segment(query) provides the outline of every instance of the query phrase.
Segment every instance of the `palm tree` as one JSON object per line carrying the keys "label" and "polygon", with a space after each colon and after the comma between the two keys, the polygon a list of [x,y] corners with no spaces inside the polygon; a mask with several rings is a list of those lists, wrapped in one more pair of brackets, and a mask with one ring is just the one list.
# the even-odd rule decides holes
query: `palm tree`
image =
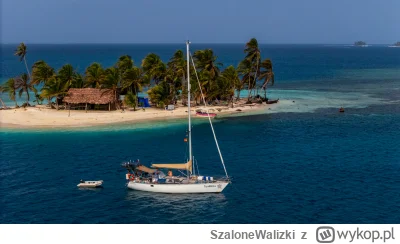
{"label": "palm tree", "polygon": [[29,103],[30,96],[29,94],[29,90],[33,91],[36,95],[37,91],[36,88],[29,82],[29,78],[27,74],[25,73],[20,76],[21,77],[16,77],[15,80],[15,89],[18,90],[19,88],[19,97],[21,97],[24,92],[25,92],[27,96],[26,105],[30,104]]}
{"label": "palm tree", "polygon": [[137,101],[138,103],[137,97],[133,92],[129,91],[125,96],[124,98],[124,102],[127,106],[135,108],[134,109],[134,111],[136,111]]}
{"label": "palm tree", "polygon": [[262,61],[260,65],[260,73],[259,77],[261,80],[264,79],[263,86],[262,84],[262,88],[264,91],[264,97],[266,100],[266,92],[267,86],[270,82],[271,86],[274,85],[274,75],[272,65],[272,63],[270,59],[266,59]]}
{"label": "palm tree", "polygon": [[201,71],[205,70],[209,72],[210,74],[210,78],[214,80],[217,78],[220,72],[220,68],[222,64],[223,63],[217,62],[217,56],[214,56],[214,52],[210,49],[206,49],[204,50],[199,50],[194,53],[193,57],[197,68]]}
{"label": "palm tree", "polygon": [[[186,72],[186,60],[185,60],[183,52],[181,50],[177,50],[173,55],[169,61],[167,65],[167,79],[170,81],[171,85],[175,91],[174,93],[179,96],[179,89],[181,90],[184,97],[186,98],[186,92],[184,92],[186,89],[185,80],[187,75]],[[182,96],[182,103],[184,103],[184,100]]]}
{"label": "palm tree", "polygon": [[24,61],[28,75],[29,75],[29,79],[31,77],[26,60],[27,48],[25,44],[24,43],[20,43],[20,44],[15,51],[15,52],[14,56],[15,55],[20,57],[20,61],[24,60]]}
{"label": "palm tree", "polygon": [[125,71],[132,68],[134,64],[133,60],[132,60],[131,56],[127,55],[122,55],[117,62],[116,66],[119,70],[122,76],[123,73],[125,73]]}
{"label": "palm tree", "polygon": [[121,85],[122,89],[129,89],[130,92],[133,92],[134,95],[137,95],[139,91],[142,91],[142,87],[146,82],[142,69],[141,69],[137,67],[133,67],[125,71],[122,78],[122,83]]}
{"label": "palm tree", "polygon": [[68,64],[66,64],[59,69],[57,76],[63,86],[63,90],[66,91],[73,85],[75,77],[76,74],[72,65]]}
{"label": "palm tree", "polygon": [[75,75],[74,75],[72,84],[71,88],[84,88],[86,81],[85,82],[85,77],[84,77],[80,74],[79,73],[75,73]]}
{"label": "palm tree", "polygon": [[151,81],[152,80],[154,80],[156,84],[157,84],[165,78],[166,66],[157,54],[151,53],[144,58],[142,62],[142,66],[143,70],[146,74],[147,78]]}
{"label": "palm tree", "polygon": [[[0,102],[4,108],[7,108],[2,99],[0,97]],[[3,86],[0,86],[0,93],[3,93],[4,91],[4,90]]]}
{"label": "palm tree", "polygon": [[232,65],[228,67],[221,73],[221,78],[222,82],[219,84],[225,89],[223,90],[228,91],[229,95],[230,96],[231,92],[231,88],[233,91],[232,97],[230,97],[229,96],[229,101],[232,101],[232,108],[233,106],[233,100],[235,88],[238,92],[237,98],[238,97],[240,97],[240,90],[242,89],[243,85],[243,84],[239,78],[237,70]]}
{"label": "palm tree", "polygon": [[165,81],[163,81],[161,82],[149,90],[148,91],[148,95],[152,103],[156,104],[156,106],[162,108],[167,104],[170,102],[170,93],[171,95],[169,83],[168,85],[166,81]]}
{"label": "palm tree", "polygon": [[51,101],[55,96],[56,98],[56,106],[57,110],[59,109],[58,102],[60,99],[62,95],[66,94],[66,91],[64,90],[64,86],[59,78],[55,76],[52,76],[41,90],[41,92],[40,96],[47,99],[50,106],[51,108]]}
{"label": "palm tree", "polygon": [[16,100],[16,89],[15,80],[14,78],[10,78],[2,87],[1,92],[4,93],[8,93],[10,100],[14,101],[15,103],[15,107],[17,108],[19,107]]}
{"label": "palm tree", "polygon": [[103,68],[102,68],[101,64],[97,63],[92,63],[86,70],[85,72],[86,82],[85,86],[88,87],[96,88],[100,88],[101,84],[101,83],[104,78],[105,73]]}
{"label": "palm tree", "polygon": [[43,82],[44,84],[44,86],[47,82],[54,74],[55,73],[53,68],[48,65],[45,61],[41,60],[34,63],[32,73],[32,77],[31,84],[33,85],[37,85]]}
{"label": "palm tree", "polygon": [[106,89],[108,90],[104,91],[102,95],[112,93],[114,98],[114,101],[117,107],[119,107],[117,101],[117,93],[119,88],[120,78],[120,72],[117,68],[113,67],[112,67],[105,70],[105,75],[103,83],[101,85],[101,89]]}
{"label": "palm tree", "polygon": [[[218,77],[220,73],[220,68],[222,65],[222,63],[217,62],[217,58],[211,49],[207,49],[203,50],[199,50],[195,52],[193,56],[196,67],[198,70],[198,74],[204,96],[206,101],[209,101],[210,97],[209,99],[207,96]],[[193,81],[197,81],[196,76]]]}
{"label": "palm tree", "polygon": [[209,99],[215,99],[224,100],[228,101],[228,107],[230,103],[232,108],[233,107],[234,87],[232,80],[230,78],[230,74],[227,73],[231,71],[227,71],[224,77],[224,72],[221,73],[221,75],[213,85],[208,95]]}
{"label": "palm tree", "polygon": [[255,82],[254,72],[252,72],[253,68],[252,64],[249,60],[245,59],[241,61],[238,67],[238,71],[242,78],[242,85],[247,84],[248,92],[248,101],[250,101],[251,92],[250,92],[255,86],[256,85]]}
{"label": "palm tree", "polygon": [[[244,52],[246,53],[245,61],[246,59],[251,65],[251,69],[250,73],[253,73],[254,81],[256,85],[260,67],[261,56],[261,52],[259,48],[257,38],[253,38],[248,42],[246,44]],[[250,95],[252,90],[255,86],[251,86],[249,83],[248,87],[249,91],[249,98],[247,99],[250,99]]]}

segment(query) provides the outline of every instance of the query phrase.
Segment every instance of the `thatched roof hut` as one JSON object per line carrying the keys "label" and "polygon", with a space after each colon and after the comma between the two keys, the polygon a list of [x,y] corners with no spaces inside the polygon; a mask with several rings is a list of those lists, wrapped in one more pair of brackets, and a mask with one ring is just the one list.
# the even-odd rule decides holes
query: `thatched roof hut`
{"label": "thatched roof hut", "polygon": [[86,88],[70,88],[68,91],[67,95],[64,97],[63,102],[70,104],[85,104],[86,106],[91,104],[98,105],[109,105],[109,110],[111,105],[115,106],[116,99],[115,95],[113,91],[108,89]]}
{"label": "thatched roof hut", "polygon": [[108,104],[114,102],[115,102],[114,93],[111,91],[107,89],[85,88],[71,88],[66,95],[63,100],[64,102],[74,104]]}

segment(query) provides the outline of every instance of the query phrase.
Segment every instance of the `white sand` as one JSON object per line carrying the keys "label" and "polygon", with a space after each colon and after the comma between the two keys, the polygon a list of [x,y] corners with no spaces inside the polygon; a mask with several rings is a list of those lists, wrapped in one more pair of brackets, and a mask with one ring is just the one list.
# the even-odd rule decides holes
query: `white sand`
{"label": "white sand", "polygon": [[[183,118],[187,116],[187,107],[178,107],[171,111],[153,108],[139,109],[137,111],[127,110],[123,112],[121,110],[113,111],[97,111],[71,110],[59,110],[46,108],[45,106],[32,107],[4,110],[0,110],[0,126],[7,128],[41,128],[45,127],[54,128],[77,127],[85,127],[89,126],[113,124],[131,122],[143,123],[149,121],[170,119]],[[217,113],[217,116],[221,116],[235,114],[240,114],[248,112],[254,112],[257,110],[265,110],[269,107],[273,107],[278,104],[265,105],[255,104],[251,105],[235,104],[234,108],[223,106],[213,106],[208,109],[213,109],[212,113]],[[196,117],[195,111],[199,109],[205,109],[201,106],[191,108],[193,119],[208,119],[203,117]],[[236,111],[238,109],[243,111]]]}
{"label": "white sand", "polygon": [[[144,123],[156,120],[158,121],[171,119],[184,118],[187,116],[187,107],[178,107],[172,111],[153,108],[148,108],[144,111],[140,109],[136,111],[125,110],[125,112],[118,111],[93,111],[71,110],[69,115],[69,110],[58,110],[46,108],[44,105],[37,107],[30,107],[26,109],[22,108],[6,110],[0,110],[0,127],[11,128],[55,128],[78,127],[84,127],[100,125],[108,125],[122,123]],[[381,104],[385,102],[381,99],[366,94],[356,93],[320,92],[300,90],[273,90],[274,97],[282,97],[277,104],[254,104],[251,106],[243,104],[246,99],[242,99],[240,103],[235,104],[233,108],[225,106],[213,106],[209,107],[218,117],[239,116],[254,114],[259,114],[283,112],[312,112],[319,108],[332,108],[333,113],[337,112],[340,107],[362,108],[374,104]],[[205,109],[201,106],[191,108],[194,119],[204,120],[208,118],[200,117],[196,117],[195,112],[198,109]],[[240,112],[236,111],[238,109],[242,110]]]}

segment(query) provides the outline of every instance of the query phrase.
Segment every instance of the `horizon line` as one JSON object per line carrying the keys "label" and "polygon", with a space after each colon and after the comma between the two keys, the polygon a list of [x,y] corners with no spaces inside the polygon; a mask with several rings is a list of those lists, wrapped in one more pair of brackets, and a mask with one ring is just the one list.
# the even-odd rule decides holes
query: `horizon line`
{"label": "horizon line", "polygon": [[[28,46],[29,44],[36,45],[111,45],[109,44],[116,45],[130,45],[128,44],[135,45],[175,45],[184,43],[176,42],[164,42],[166,43],[158,42],[145,43],[139,42],[135,43],[129,42],[123,42],[119,43],[115,42],[73,42],[58,43],[54,42],[54,43],[25,42]],[[354,45],[354,43],[266,43],[260,42],[257,44],[266,45]],[[201,42],[195,43],[191,43],[195,45],[198,44],[213,44],[236,45],[241,44],[239,45],[243,45],[247,42],[225,42],[227,43],[221,42]],[[392,45],[395,43],[366,43],[366,45]],[[7,43],[0,43],[0,45],[17,45],[22,42],[9,42]]]}

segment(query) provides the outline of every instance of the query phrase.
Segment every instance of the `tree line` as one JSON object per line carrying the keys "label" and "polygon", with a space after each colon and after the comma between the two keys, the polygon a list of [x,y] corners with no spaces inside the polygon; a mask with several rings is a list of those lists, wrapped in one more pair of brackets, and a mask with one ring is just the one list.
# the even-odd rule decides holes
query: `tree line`
{"label": "tree line", "polygon": [[[46,99],[51,106],[53,98],[56,100],[56,108],[70,88],[84,88],[88,87],[102,89],[107,93],[113,93],[117,102],[119,94],[125,95],[124,101],[128,106],[137,107],[137,94],[147,87],[148,96],[152,104],[162,108],[169,104],[176,104],[180,99],[183,104],[187,104],[187,63],[183,51],[177,50],[165,64],[156,53],[149,53],[142,61],[140,66],[136,66],[130,55],[122,55],[113,66],[106,68],[96,62],[87,67],[83,74],[77,72],[71,64],[66,64],[57,71],[41,59],[33,64],[30,72],[26,61],[27,47],[22,42],[15,51],[15,55],[19,57],[21,62],[24,61],[27,72],[17,77],[8,79],[0,88],[2,93],[8,93],[10,99],[15,102],[15,106],[18,107],[16,96],[26,95],[24,106],[29,105],[30,97],[29,91],[33,92],[35,98],[34,102],[40,104]],[[265,101],[267,87],[274,84],[274,76],[271,59],[262,60],[260,48],[256,39],[252,38],[245,46],[244,50],[245,58],[235,67],[231,65],[222,70],[223,64],[219,62],[212,49],[197,50],[192,54],[196,69],[190,64],[191,94],[196,105],[202,104],[201,90],[207,103],[211,103],[215,101],[223,101],[233,106],[234,98],[239,99],[242,90],[247,89],[248,93],[247,103],[251,103],[253,98],[258,95],[259,91],[263,90]],[[41,87],[40,92],[37,87]]]}

